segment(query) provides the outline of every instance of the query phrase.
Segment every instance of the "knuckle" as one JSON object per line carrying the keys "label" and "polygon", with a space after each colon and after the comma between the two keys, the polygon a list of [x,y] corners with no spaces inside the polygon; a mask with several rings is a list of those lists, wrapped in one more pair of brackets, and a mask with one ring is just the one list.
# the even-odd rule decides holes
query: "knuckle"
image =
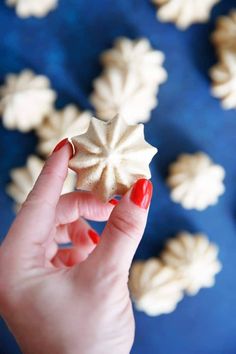
{"label": "knuckle", "polygon": [[135,240],[140,233],[140,226],[139,228],[140,222],[141,221],[132,214],[125,214],[124,216],[124,213],[117,212],[111,219],[109,224],[110,232],[117,232],[125,235],[129,237],[130,239]]}

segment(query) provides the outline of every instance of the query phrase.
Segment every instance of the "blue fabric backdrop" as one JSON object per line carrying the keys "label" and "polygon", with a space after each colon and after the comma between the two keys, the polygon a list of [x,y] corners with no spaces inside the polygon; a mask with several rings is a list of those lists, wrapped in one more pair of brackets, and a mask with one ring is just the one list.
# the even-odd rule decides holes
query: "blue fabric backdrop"
{"label": "blue fabric backdrop", "polygon": [[[1,0],[0,9],[1,38],[0,43],[0,79],[2,83],[7,72],[17,72],[26,67],[49,76],[58,94],[58,107],[71,102],[77,103],[82,108],[89,108],[88,96],[92,87],[92,80],[101,73],[98,57],[102,50],[110,47],[114,38],[123,35],[133,38],[143,36],[148,38],[154,47],[163,51],[166,56],[165,66],[169,75],[168,82],[161,86],[159,97],[159,106],[153,111],[151,120],[146,126],[146,138],[159,149],[159,153],[152,163],[152,172],[155,191],[148,224],[144,238],[138,250],[136,258],[147,258],[157,255],[167,238],[184,229],[194,232],[202,231],[209,235],[210,239],[219,245],[223,270],[217,277],[216,287],[202,291],[196,297],[185,297],[175,312],[169,315],[151,318],[142,313],[135,312],[137,326],[135,342],[132,353],[139,354],[236,354],[236,282],[235,278],[236,260],[235,254],[236,244],[236,111],[222,111],[218,101],[210,96],[210,83],[207,70],[216,60],[213,49],[208,39],[218,15],[227,13],[235,4],[235,0],[223,0],[214,8],[210,23],[193,26],[185,32],[178,31],[172,24],[162,24],[156,20],[155,9],[148,0],[66,0],[60,0],[58,8],[44,19],[32,19],[22,20],[16,17],[14,10],[7,8]],[[205,151],[218,163],[226,169],[226,192],[217,205],[203,212],[185,211],[182,207],[171,202],[165,180],[168,164],[182,152],[194,152],[199,150]],[[25,164],[27,156],[35,151],[36,138],[33,133],[23,134],[16,131],[8,131],[0,125],[0,239],[3,239],[14,217],[12,210],[12,201],[5,193],[5,187],[9,180],[9,172],[11,168]],[[0,354],[15,354],[19,352],[13,338],[0,320]]]}

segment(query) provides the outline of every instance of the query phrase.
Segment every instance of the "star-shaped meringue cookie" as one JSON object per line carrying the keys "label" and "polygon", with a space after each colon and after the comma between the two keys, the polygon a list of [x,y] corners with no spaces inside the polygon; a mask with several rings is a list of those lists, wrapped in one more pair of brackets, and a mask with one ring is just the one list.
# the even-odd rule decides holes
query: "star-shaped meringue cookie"
{"label": "star-shaped meringue cookie", "polygon": [[139,178],[151,178],[149,164],[156,153],[157,149],[145,141],[143,124],[127,125],[119,114],[108,123],[92,117],[87,133],[71,138],[75,148],[75,155],[68,166],[78,174],[77,189],[90,191],[98,197],[101,201],[106,202],[116,195],[123,195]]}
{"label": "star-shaped meringue cookie", "polygon": [[202,23],[207,22],[210,16],[211,11],[214,5],[218,3],[221,0],[152,0],[152,2],[158,6],[157,16],[160,21],[167,22],[175,22],[178,28],[182,30],[188,28],[191,24],[196,23]]}
{"label": "star-shaped meringue cookie", "polygon": [[58,3],[58,0],[5,0],[6,4],[9,6],[15,6],[17,15],[21,18],[27,18],[31,16],[34,16],[40,18],[46,16],[51,10],[55,9]]}
{"label": "star-shaped meringue cookie", "polygon": [[219,197],[225,192],[225,186],[223,182],[225,175],[225,171],[223,167],[214,163],[208,155],[202,152],[199,152],[194,154],[181,154],[176,161],[171,164],[169,168],[169,175],[167,179],[167,183],[171,190],[171,198],[174,202],[179,203],[186,209],[195,209],[201,211],[212,205],[217,204]]}
{"label": "star-shaped meringue cookie", "polygon": [[220,272],[222,266],[218,258],[218,247],[213,243],[211,243],[206,235],[199,233],[195,234],[191,234],[188,232],[180,232],[175,238],[169,240],[161,256],[161,258],[165,265],[176,271],[176,277],[184,284],[185,292],[189,295],[196,295],[201,288],[209,288],[215,285],[215,275]]}
{"label": "star-shaped meringue cookie", "polygon": [[41,125],[46,115],[50,113],[53,107],[56,97],[56,93],[51,88],[49,79],[42,75],[37,75],[31,70],[26,69],[17,74],[9,74],[6,76],[5,83],[0,88],[0,113],[2,116],[3,125],[8,129],[17,129],[23,132],[27,132]]}
{"label": "star-shaped meringue cookie", "polygon": [[173,268],[164,265],[158,258],[151,258],[146,261],[138,261],[134,262],[130,271],[129,282],[129,289],[136,308],[150,316],[156,316],[173,312],[176,308],[178,303],[183,299],[183,282]]}

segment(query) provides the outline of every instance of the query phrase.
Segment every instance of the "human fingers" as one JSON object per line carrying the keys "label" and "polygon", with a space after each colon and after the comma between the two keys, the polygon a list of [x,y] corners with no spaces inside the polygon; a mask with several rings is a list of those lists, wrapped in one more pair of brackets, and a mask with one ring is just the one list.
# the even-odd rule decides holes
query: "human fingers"
{"label": "human fingers", "polygon": [[83,246],[87,245],[92,246],[98,244],[99,240],[100,240],[99,236],[96,232],[90,225],[87,221],[82,218],[80,218],[74,222],[70,224],[62,225],[60,225],[57,227],[53,237],[55,241],[59,244],[63,244],[72,242],[74,245],[79,246]]}
{"label": "human fingers", "polygon": [[104,267],[108,269],[114,269],[128,274],[129,269],[134,255],[143,235],[146,224],[150,202],[152,197],[152,183],[145,179],[139,179],[134,185],[124,196],[119,203],[114,209],[109,219],[101,238],[100,242],[92,256],[96,259],[95,263],[99,263],[99,267]]}
{"label": "human fingers", "polygon": [[[55,239],[58,243],[67,242],[71,242],[72,246],[60,249],[53,247],[54,242],[48,245],[47,250],[47,254],[49,254],[53,259],[52,263],[57,267],[72,266],[85,260],[88,256],[94,249],[100,240],[100,238],[96,231],[87,222],[81,218],[71,224],[60,226],[55,235]],[[51,255],[54,250],[53,257]]]}
{"label": "human fingers", "polygon": [[56,224],[66,224],[71,223],[79,219],[79,217],[83,217],[89,220],[100,221],[106,221],[109,217],[114,207],[118,202],[114,199],[113,199],[107,203],[100,202],[95,196],[88,192],[81,192],[77,191],[67,194],[61,196],[57,206],[56,213]]}
{"label": "human fingers", "polygon": [[43,263],[42,255],[43,253],[42,245],[47,241],[53,224],[54,225],[56,206],[60,196],[64,181],[66,177],[68,169],[68,162],[72,154],[72,148],[70,143],[66,139],[57,146],[46,162],[41,173],[38,178],[31,192],[27,198],[16,218],[3,244],[18,250],[17,256],[23,256],[24,259],[32,259],[38,263]]}

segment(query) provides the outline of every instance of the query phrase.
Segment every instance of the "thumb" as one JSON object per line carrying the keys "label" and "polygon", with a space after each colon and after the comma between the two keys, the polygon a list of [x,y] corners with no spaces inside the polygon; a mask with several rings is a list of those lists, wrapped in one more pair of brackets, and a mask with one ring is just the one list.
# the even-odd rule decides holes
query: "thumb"
{"label": "thumb", "polygon": [[94,252],[96,257],[98,257],[99,267],[105,267],[109,269],[116,269],[120,271],[128,272],[134,255],[143,235],[147,220],[148,212],[149,207],[152,195],[152,183],[145,179],[139,179],[125,195],[114,209],[110,217],[102,236],[101,241]]}

